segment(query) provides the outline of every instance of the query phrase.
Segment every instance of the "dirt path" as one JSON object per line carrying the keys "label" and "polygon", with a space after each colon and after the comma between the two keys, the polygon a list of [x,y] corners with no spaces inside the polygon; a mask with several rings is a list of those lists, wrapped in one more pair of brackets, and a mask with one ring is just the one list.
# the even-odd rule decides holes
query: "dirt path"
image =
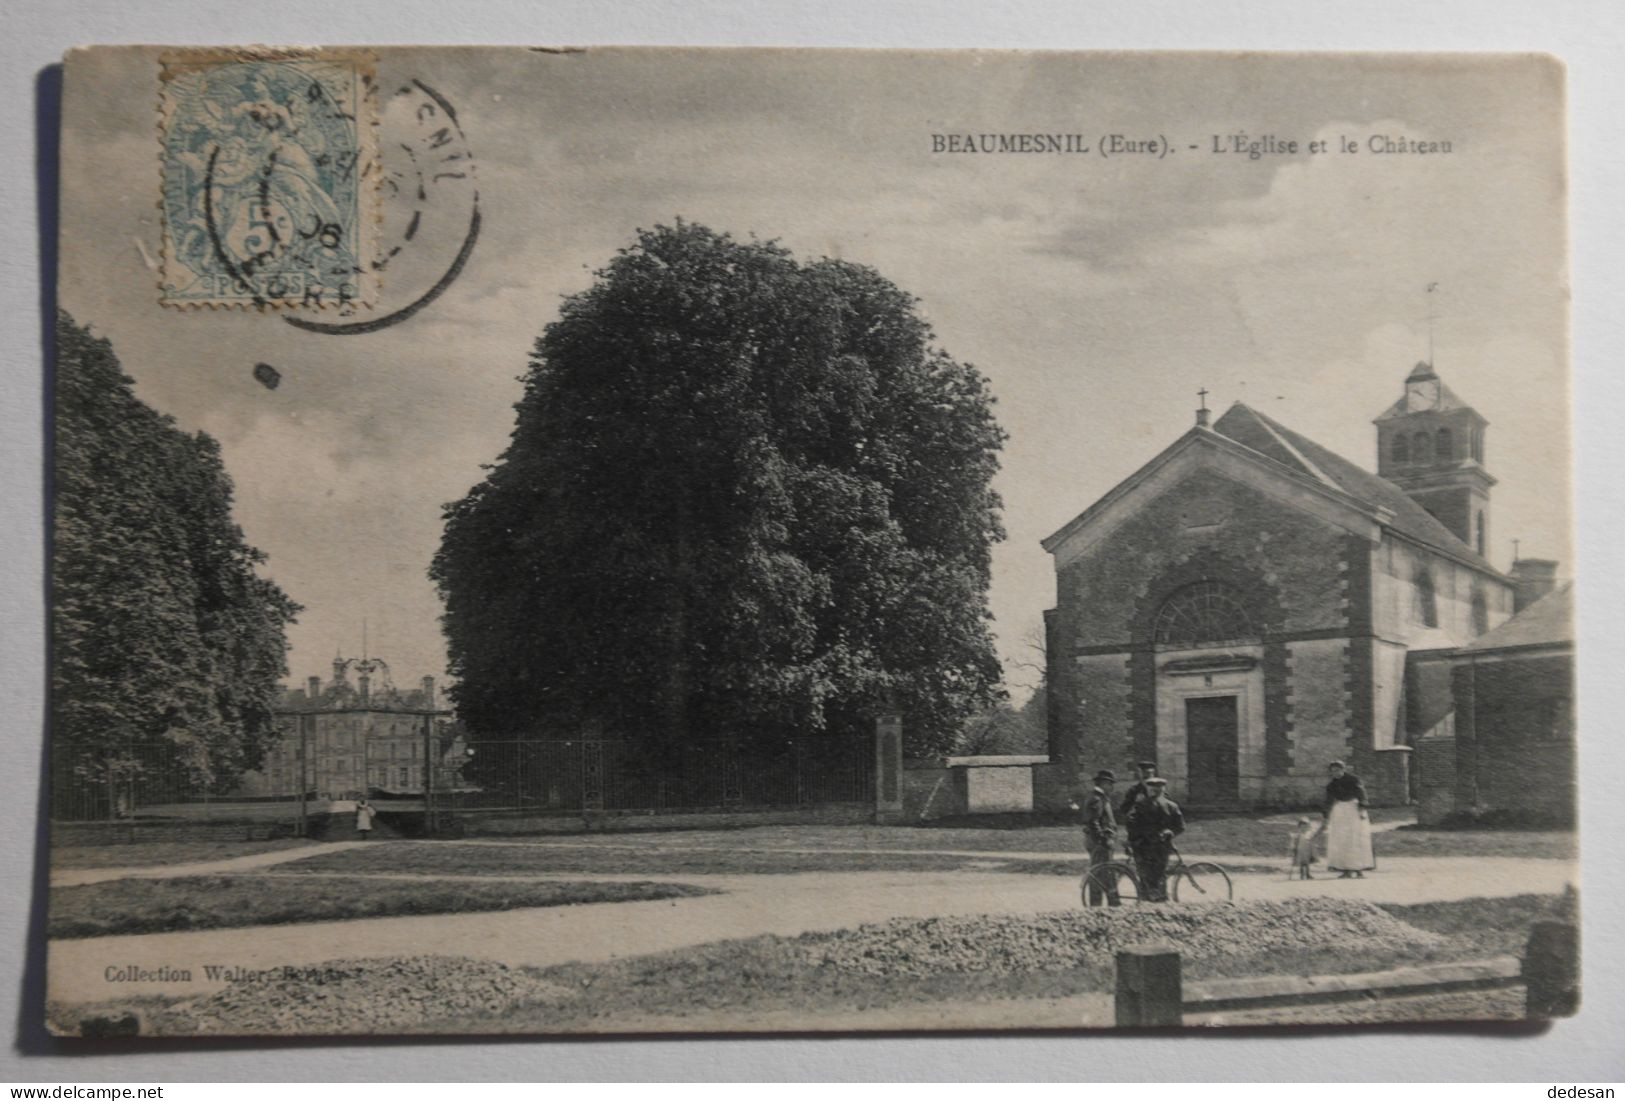
{"label": "dirt path", "polygon": [[[49,989],[53,999],[75,1002],[139,995],[204,993],[226,983],[205,971],[208,965],[257,969],[308,965],[331,959],[445,953],[539,966],[643,954],[729,938],[837,929],[890,918],[985,913],[1029,913],[1077,905],[1076,884],[1071,877],[965,871],[935,872],[888,871],[770,875],[590,876],[572,873],[525,878],[679,880],[720,888],[723,894],[698,898],[558,907],[487,913],[377,919],[52,941],[49,946]],[[1238,875],[1237,899],[1281,899],[1315,894],[1393,902],[1415,902],[1560,891],[1573,875],[1569,862],[1520,858],[1396,858],[1365,880],[1322,879],[1300,884],[1282,876]]]}

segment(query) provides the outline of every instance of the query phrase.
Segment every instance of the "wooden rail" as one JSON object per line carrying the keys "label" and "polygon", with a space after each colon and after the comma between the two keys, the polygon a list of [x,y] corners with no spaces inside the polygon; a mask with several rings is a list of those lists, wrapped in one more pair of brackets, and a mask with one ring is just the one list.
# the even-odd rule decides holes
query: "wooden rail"
{"label": "wooden rail", "polygon": [[1546,1018],[1573,1015],[1578,1005],[1578,931],[1572,924],[1542,921],[1533,927],[1522,958],[1504,957],[1470,962],[1417,966],[1378,972],[1313,976],[1265,976],[1194,983],[1186,988],[1182,980],[1182,960],[1177,948],[1165,945],[1136,946],[1120,950],[1116,956],[1116,1023],[1118,1027],[1177,1027],[1191,1022],[1190,1017],[1282,1007],[1411,997],[1423,995],[1525,986],[1527,1018]]}

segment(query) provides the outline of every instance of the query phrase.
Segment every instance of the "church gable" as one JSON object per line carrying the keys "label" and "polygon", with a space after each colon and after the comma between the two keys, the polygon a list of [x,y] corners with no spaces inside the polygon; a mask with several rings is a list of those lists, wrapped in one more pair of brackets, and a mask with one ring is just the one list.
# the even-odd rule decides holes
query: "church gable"
{"label": "church gable", "polygon": [[[1299,501],[1233,475],[1233,471],[1197,465],[1154,492],[1136,495],[1133,505],[1107,529],[1074,546],[1074,552],[1059,568],[1059,624],[1066,632],[1058,642],[1083,647],[1144,644],[1153,628],[1148,618],[1175,587],[1212,577],[1260,594],[1260,626],[1271,632],[1340,629],[1347,623],[1344,579],[1351,540],[1365,546],[1365,538],[1301,505]],[[1264,605],[1277,610],[1263,616]]]}
{"label": "church gable", "polygon": [[[1276,463],[1248,447],[1209,430],[1199,429],[1188,434],[1042,543],[1054,557],[1057,570],[1064,570],[1072,560],[1086,553],[1146,510],[1151,502],[1195,477],[1213,477],[1220,484],[1246,487],[1258,497],[1272,501],[1283,510],[1281,523],[1288,525],[1319,522],[1375,541],[1380,535],[1375,519],[1354,499],[1311,474]],[[1204,522],[1204,505],[1194,504],[1177,517],[1163,517],[1183,529],[1213,526]]]}

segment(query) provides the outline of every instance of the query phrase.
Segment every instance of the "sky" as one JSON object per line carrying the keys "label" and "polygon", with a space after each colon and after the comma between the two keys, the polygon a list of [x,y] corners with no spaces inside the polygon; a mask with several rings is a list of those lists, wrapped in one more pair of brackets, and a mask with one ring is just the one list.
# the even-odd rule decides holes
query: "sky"
{"label": "sky", "polygon": [[[1190,428],[1200,388],[1217,411],[1240,399],[1365,467],[1375,467],[1375,417],[1400,397],[1404,376],[1430,352],[1443,381],[1489,420],[1485,464],[1493,475],[1489,559],[1504,570],[1517,538],[1525,555],[1571,561],[1562,70],[1543,57],[961,53],[464,49],[378,51],[379,88],[431,87],[455,109],[478,179],[445,183],[379,291],[379,313],[413,299],[452,262],[477,187],[483,229],[464,269],[440,298],[406,322],[359,336],[310,333],[253,310],[178,310],[159,306],[158,51],[125,47],[71,55],[64,98],[59,305],[112,342],[140,397],[187,428],[216,436],[236,488],[236,514],[248,540],[269,555],[264,570],[306,609],[289,632],[291,678],[323,674],[338,651],[384,657],[401,685],[445,672],[438,600],[425,572],[439,541],[441,505],[464,495],[505,447],[531,346],[567,294],[579,291],[638,228],[683,218],[743,237],[777,239],[801,257],[828,255],[870,265],[916,297],[942,348],[986,374],[1009,436],[998,481],[1008,539],[995,549],[991,607],[1011,689],[1018,697],[1036,681],[1030,642],[1054,596],[1053,571],[1038,543]],[[1088,154],[934,154],[933,134],[1080,133]],[[377,110],[384,161],[420,135],[414,95],[383,93]],[[1253,157],[1210,151],[1236,135],[1298,142],[1297,152]],[[1449,155],[1372,154],[1372,135],[1451,143]],[[1101,137],[1167,140],[1170,154],[1099,156]],[[399,235],[408,207],[389,200],[381,236]],[[281,374],[274,391],[254,380],[258,362]]]}

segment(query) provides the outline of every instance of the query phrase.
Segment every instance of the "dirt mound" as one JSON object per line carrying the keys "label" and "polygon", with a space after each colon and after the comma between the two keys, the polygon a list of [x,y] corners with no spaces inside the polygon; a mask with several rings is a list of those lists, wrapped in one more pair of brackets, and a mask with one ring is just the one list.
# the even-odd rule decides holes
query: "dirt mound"
{"label": "dirt mound", "polygon": [[501,1013],[520,1001],[536,1001],[558,991],[500,963],[459,957],[417,956],[392,958],[330,961],[310,967],[290,967],[244,976],[218,992],[175,1009],[190,1031],[219,1034],[287,1034],[342,1033],[383,1034],[413,1030],[431,1020],[471,1017],[482,1012]]}
{"label": "dirt mound", "polygon": [[893,920],[835,933],[807,934],[800,938],[812,965],[865,974],[923,976],[948,972],[1012,973],[1061,970],[1109,958],[1119,947],[1168,942],[1190,959],[1259,953],[1335,943],[1400,947],[1436,944],[1441,937],[1405,924],[1370,902],[1314,898],[1273,902],[1219,903],[1174,906],[1142,905],[1111,909],[1080,909],[1030,915],[993,915]]}

